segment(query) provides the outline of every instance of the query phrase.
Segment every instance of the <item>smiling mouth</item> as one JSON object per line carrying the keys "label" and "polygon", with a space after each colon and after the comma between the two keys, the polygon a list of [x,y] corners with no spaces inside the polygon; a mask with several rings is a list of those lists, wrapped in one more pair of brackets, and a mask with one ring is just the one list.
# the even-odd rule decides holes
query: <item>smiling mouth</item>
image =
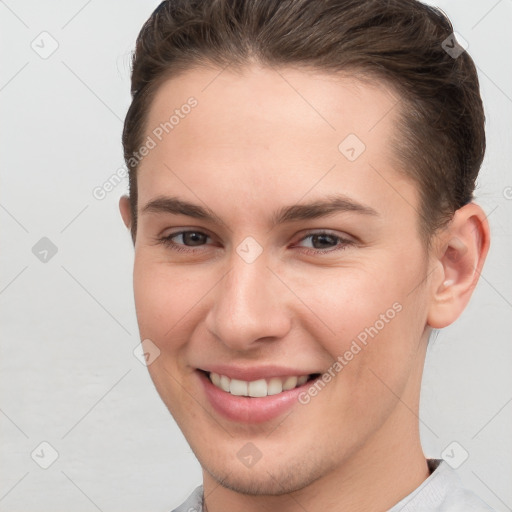
{"label": "smiling mouth", "polygon": [[252,381],[245,381],[232,378],[212,372],[200,371],[206,375],[212,384],[223,391],[232,395],[252,398],[271,396],[302,386],[311,381],[319,377],[320,373],[305,375],[278,377],[274,377],[266,379],[260,379]]}

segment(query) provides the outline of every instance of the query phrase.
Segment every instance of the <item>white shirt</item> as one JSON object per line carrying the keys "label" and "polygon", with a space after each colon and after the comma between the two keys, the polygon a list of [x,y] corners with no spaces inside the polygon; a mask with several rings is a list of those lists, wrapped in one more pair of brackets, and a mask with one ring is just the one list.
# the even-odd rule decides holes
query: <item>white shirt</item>
{"label": "white shirt", "polygon": [[[458,474],[443,459],[428,459],[428,464],[432,474],[414,491],[386,512],[495,512],[472,492],[464,488]],[[186,501],[171,512],[203,512],[203,486],[199,485],[193,492]]]}

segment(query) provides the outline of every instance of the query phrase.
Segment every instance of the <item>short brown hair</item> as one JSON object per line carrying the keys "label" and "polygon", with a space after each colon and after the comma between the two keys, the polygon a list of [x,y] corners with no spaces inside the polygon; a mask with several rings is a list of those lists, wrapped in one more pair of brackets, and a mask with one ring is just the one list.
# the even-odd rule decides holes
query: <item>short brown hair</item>
{"label": "short brown hair", "polygon": [[206,65],[242,67],[253,62],[269,66],[295,66],[327,72],[352,71],[382,80],[397,91],[401,99],[399,135],[393,143],[404,172],[418,184],[421,200],[419,216],[421,232],[427,237],[449,221],[455,211],[472,200],[477,176],[485,153],[485,120],[476,67],[465,50],[459,56],[445,50],[455,45],[452,24],[441,11],[414,0],[228,0],[167,0],[160,4],[143,26],[137,40],[132,65],[132,102],[126,116],[123,134],[124,157],[128,167],[133,241],[137,230],[137,164],[132,157],[143,142],[148,111],[157,89],[164,81],[197,66]]}

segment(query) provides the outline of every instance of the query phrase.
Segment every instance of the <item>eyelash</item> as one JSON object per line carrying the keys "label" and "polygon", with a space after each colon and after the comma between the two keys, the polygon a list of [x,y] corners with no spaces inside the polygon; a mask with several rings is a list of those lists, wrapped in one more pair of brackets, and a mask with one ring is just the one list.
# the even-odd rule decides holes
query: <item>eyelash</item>
{"label": "eyelash", "polygon": [[[301,242],[314,236],[319,236],[326,235],[342,243],[340,246],[337,245],[332,248],[324,250],[320,249],[301,248],[302,252],[311,255],[324,255],[346,249],[346,248],[355,244],[355,242],[325,231],[317,231],[306,234],[300,241]],[[172,242],[172,239],[180,235],[191,233],[199,234],[208,236],[207,234],[200,231],[192,230],[187,230],[174,233],[164,237],[158,238],[158,242],[171,249],[178,252],[191,253],[197,252],[192,248]]]}

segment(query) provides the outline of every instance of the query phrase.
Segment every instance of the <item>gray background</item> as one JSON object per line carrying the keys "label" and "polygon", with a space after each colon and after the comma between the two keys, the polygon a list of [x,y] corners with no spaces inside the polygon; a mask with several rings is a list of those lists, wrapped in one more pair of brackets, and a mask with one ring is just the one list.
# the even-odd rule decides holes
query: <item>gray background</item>
{"label": "gray background", "polygon": [[[118,214],[118,198],[128,190],[126,178],[100,201],[92,193],[123,166],[120,138],[124,115],[129,104],[130,52],[142,24],[159,1],[81,0],[44,2],[10,0],[0,1],[1,67],[0,82],[1,120],[0,254],[1,388],[1,450],[0,511],[165,511],[182,502],[201,480],[200,467],[169,413],[161,402],[144,367],[132,353],[139,341],[132,292],[133,246]],[[492,247],[480,281],[469,306],[457,323],[442,331],[429,350],[423,388],[421,415],[421,434],[426,456],[439,457],[454,440],[448,451],[461,461],[466,450],[469,456],[459,469],[462,480],[499,512],[512,509],[512,386],[511,243],[512,181],[511,171],[512,69],[510,65],[512,0],[488,1],[445,0],[436,2],[452,19],[456,31],[470,44],[468,49],[478,66],[487,117],[488,149],[476,196],[488,215],[492,231]],[[47,237],[58,250],[53,256],[51,247],[41,238]],[[53,44],[59,47],[48,57]]]}

